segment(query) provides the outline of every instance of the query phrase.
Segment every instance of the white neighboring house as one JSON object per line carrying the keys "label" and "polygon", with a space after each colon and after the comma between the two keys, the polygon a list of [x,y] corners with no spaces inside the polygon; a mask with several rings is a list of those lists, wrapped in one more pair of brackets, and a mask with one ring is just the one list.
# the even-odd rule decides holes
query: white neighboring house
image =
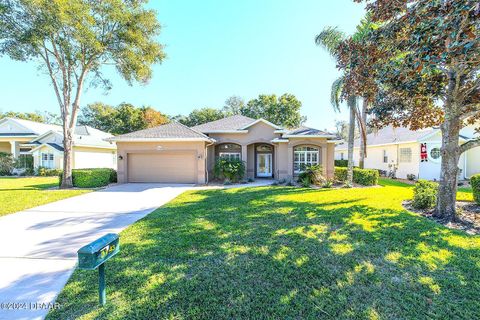
{"label": "white neighboring house", "polygon": [[[388,126],[374,133],[367,135],[367,156],[365,159],[365,168],[377,169],[386,171],[387,173],[396,167],[396,177],[405,179],[410,173],[420,179],[433,180],[440,180],[441,158],[440,150],[441,146],[441,130],[438,128],[431,128],[415,131],[410,130],[406,128],[395,128]],[[472,175],[480,173],[480,147],[471,149],[461,155],[458,166],[461,170],[459,174],[459,180],[469,179]],[[478,137],[474,126],[468,126],[461,130],[460,144],[462,144],[473,138]],[[335,160],[344,160],[348,159],[348,155],[347,142],[335,147]],[[360,142],[357,138],[354,145],[354,165],[358,166],[360,155]],[[422,144],[424,148],[424,159],[422,162]]]}
{"label": "white neighboring house", "polygon": [[[33,157],[34,168],[43,167],[51,169],[63,169],[63,138],[62,127],[55,125],[50,125],[31,121],[11,118],[0,119],[0,151],[10,153],[16,158],[29,156]],[[116,168],[116,143],[104,141],[112,136],[111,134],[86,126],[76,126],[74,137],[73,148],[73,169],[90,168]]]}

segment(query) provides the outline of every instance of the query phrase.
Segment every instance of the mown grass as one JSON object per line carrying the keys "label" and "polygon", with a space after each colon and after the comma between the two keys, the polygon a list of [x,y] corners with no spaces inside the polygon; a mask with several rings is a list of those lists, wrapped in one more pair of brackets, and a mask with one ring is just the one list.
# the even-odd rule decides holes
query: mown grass
{"label": "mown grass", "polygon": [[107,263],[108,304],[101,309],[97,304],[97,272],[76,270],[57,300],[61,307],[48,315],[48,319],[423,319],[480,319],[480,237],[448,229],[437,223],[404,210],[400,202],[412,196],[412,188],[394,181],[381,180],[382,187],[356,189],[318,190],[278,187],[194,191],[188,192],[121,232],[121,253]]}
{"label": "mown grass", "polygon": [[0,216],[16,212],[59,200],[89,192],[91,190],[48,190],[54,187],[58,186],[58,177],[30,177],[26,178],[6,177],[0,177]]}

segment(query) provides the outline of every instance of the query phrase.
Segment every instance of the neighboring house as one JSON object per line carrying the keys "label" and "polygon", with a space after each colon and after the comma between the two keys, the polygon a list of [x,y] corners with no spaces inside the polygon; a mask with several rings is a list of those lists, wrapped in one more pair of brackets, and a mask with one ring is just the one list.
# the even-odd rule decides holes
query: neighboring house
{"label": "neighboring house", "polygon": [[216,159],[222,157],[242,159],[246,164],[246,178],[257,178],[292,179],[308,165],[321,164],[327,177],[333,177],[334,169],[334,148],[337,136],[320,130],[304,127],[292,130],[288,130],[262,119],[253,119],[239,115],[229,117],[190,128],[176,122],[107,139],[117,143],[119,159],[118,164],[118,182],[159,182],[182,183],[204,183],[211,180]]}
{"label": "neighboring house", "polygon": [[[33,157],[34,168],[42,167],[53,169],[63,169],[63,138],[62,127],[55,125],[51,125],[25,120],[10,118],[5,118],[0,121],[0,152],[7,152],[12,154],[15,159],[29,156]],[[77,169],[82,168],[97,168],[101,167],[116,168],[116,144],[104,140],[113,136],[112,135],[96,129],[86,126],[77,126],[75,130],[73,148],[73,168]]]}
{"label": "neighboring house", "polygon": [[[367,156],[365,159],[365,168],[370,168],[382,170],[389,172],[396,168],[396,176],[400,178],[407,178],[407,175],[412,174],[421,179],[434,180],[439,180],[440,176],[441,162],[441,130],[438,128],[430,128],[421,130],[413,131],[406,128],[395,128],[389,126],[367,136]],[[480,173],[480,146],[468,151],[461,156],[458,165],[461,170],[459,177],[461,180],[470,178],[474,174]],[[348,156],[347,142],[337,146],[335,150],[335,160],[346,160]],[[470,126],[465,128],[461,131],[460,143],[464,143],[476,136],[474,127]],[[354,157],[354,165],[359,165],[360,140],[355,140]]]}

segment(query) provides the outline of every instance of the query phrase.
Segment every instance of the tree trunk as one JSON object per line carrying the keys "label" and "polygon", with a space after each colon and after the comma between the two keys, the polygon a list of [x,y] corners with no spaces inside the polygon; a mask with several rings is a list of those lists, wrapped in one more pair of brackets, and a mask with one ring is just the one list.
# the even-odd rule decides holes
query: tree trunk
{"label": "tree trunk", "polygon": [[[360,138],[361,136],[360,145],[360,153],[359,168],[364,169],[365,160],[366,154],[366,132],[363,134],[361,133]],[[366,130],[367,112],[367,106],[368,104],[367,99],[364,98],[363,101],[361,117],[362,127]]]}
{"label": "tree trunk", "polygon": [[460,154],[459,141],[459,137],[461,126],[461,122],[459,116],[450,114],[447,114],[444,122],[441,126],[442,137],[441,160],[441,166],[440,181],[436,208],[434,216],[438,217],[447,221],[454,221],[456,217],[456,200],[458,177],[458,165]]}
{"label": "tree trunk", "polygon": [[73,146],[73,129],[69,128],[65,128],[65,126],[68,124],[64,123],[64,137],[63,145],[64,149],[63,167],[62,182],[60,188],[65,189],[72,188],[73,186],[72,174]]}
{"label": "tree trunk", "polygon": [[347,185],[352,186],[353,184],[353,165],[354,167],[353,159],[354,147],[355,125],[355,115],[356,101],[356,97],[348,97],[348,105],[350,112],[349,127],[348,150],[348,162],[347,181]]}

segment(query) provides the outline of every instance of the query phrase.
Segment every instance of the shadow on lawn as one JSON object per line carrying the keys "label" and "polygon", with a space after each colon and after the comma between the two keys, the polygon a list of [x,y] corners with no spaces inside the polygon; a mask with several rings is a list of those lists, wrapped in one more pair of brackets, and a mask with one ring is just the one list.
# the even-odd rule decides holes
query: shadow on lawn
{"label": "shadow on lawn", "polygon": [[[244,189],[196,191],[185,195],[137,223],[122,234],[122,253],[108,264],[109,305],[97,310],[96,273],[77,271],[58,300],[63,307],[50,314],[51,318],[74,318],[86,314],[94,318],[207,318],[211,319],[252,318],[424,318],[474,318],[479,316],[477,297],[480,284],[478,239],[443,227],[402,210],[372,207],[360,196],[345,200],[330,199],[328,191],[301,190],[294,188],[248,188]],[[319,195],[318,200],[308,200]]]}
{"label": "shadow on lawn", "polygon": [[38,184],[22,186],[21,188],[0,188],[0,192],[5,191],[34,191],[50,189],[50,188],[57,187],[58,185],[58,183],[46,183],[44,184]]}

